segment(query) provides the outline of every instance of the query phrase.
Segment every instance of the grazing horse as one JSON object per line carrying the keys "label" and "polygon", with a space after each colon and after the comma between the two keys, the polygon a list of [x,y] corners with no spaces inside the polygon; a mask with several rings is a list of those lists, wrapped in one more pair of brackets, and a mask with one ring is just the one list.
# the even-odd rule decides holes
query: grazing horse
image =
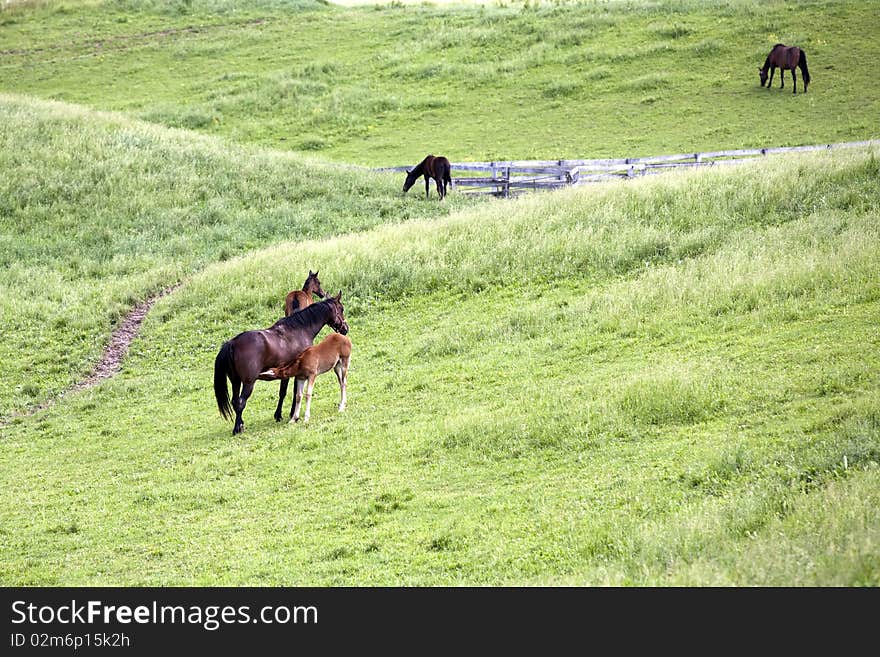
{"label": "grazing horse", "polygon": [[304,423],[310,420],[310,407],[315,380],[317,376],[333,369],[340,385],[341,398],[338,408],[340,412],[345,409],[346,401],[347,372],[349,366],[352,344],[348,337],[337,333],[330,333],[321,343],[312,346],[303,351],[296,360],[279,367],[271,368],[259,375],[260,380],[288,379],[295,378],[294,406],[291,411],[291,422],[299,421],[304,386],[306,403],[304,418]]}
{"label": "grazing horse", "polygon": [[[242,414],[255,382],[261,373],[294,360],[313,343],[315,337],[325,325],[344,335],[348,332],[348,325],[345,319],[340,293],[336,296],[323,300],[278,321],[269,328],[244,332],[225,342],[221,347],[215,359],[214,374],[214,392],[220,414],[226,419],[232,419],[234,409],[235,420],[233,435],[243,432]],[[232,389],[231,404],[226,384],[227,376],[230,380]]]}
{"label": "grazing horse", "polygon": [[447,184],[452,184],[451,175],[451,166],[449,161],[446,157],[440,156],[436,157],[429,154],[417,165],[412,169],[407,171],[407,176],[403,186],[403,193],[406,193],[415,183],[418,178],[424,175],[426,188],[426,198],[429,198],[431,177],[435,180],[439,199],[442,201],[446,194],[447,190]]}
{"label": "grazing horse", "polygon": [[[763,66],[759,68],[761,87],[771,88],[773,76],[776,68],[780,68],[780,88],[784,88],[785,70],[791,70],[794,88],[792,92],[796,94],[796,77],[795,68],[799,67],[802,73],[804,94],[806,93],[811,77],[808,71],[806,53],[797,46],[788,47],[780,43],[774,45],[767,57]],[[769,82],[768,79],[768,68],[769,70]]]}
{"label": "grazing horse", "polygon": [[285,305],[284,312],[285,316],[289,316],[296,310],[301,310],[313,303],[313,299],[312,294],[315,294],[322,299],[326,297],[325,293],[318,278],[318,272],[313,272],[309,269],[309,274],[301,290],[295,290],[288,293],[285,300]]}

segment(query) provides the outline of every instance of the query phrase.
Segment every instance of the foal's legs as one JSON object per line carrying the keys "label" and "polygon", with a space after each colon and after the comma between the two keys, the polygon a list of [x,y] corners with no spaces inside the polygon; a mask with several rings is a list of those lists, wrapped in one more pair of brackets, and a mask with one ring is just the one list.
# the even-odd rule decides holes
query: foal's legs
{"label": "foal's legs", "polygon": [[[279,393],[279,398],[276,410],[274,416],[276,422],[280,422],[282,418],[282,406],[288,390],[289,379],[281,379]],[[293,405],[291,408],[291,415],[293,411]]]}
{"label": "foal's legs", "polygon": [[236,412],[236,418],[233,430],[233,435],[240,433],[244,430],[244,426],[242,418],[242,414],[247,401],[253,390],[254,386],[254,381],[243,382],[241,395],[233,399],[233,406]]}
{"label": "foal's legs", "polygon": [[775,72],[776,67],[771,65],[770,70],[770,77],[767,86],[768,89],[772,88],[772,83]]}
{"label": "foal's legs", "polygon": [[791,72],[793,80],[793,84],[794,90],[793,88],[793,93],[796,94],[796,73],[795,69],[791,69]]}
{"label": "foal's legs", "polygon": [[291,418],[288,422],[299,422],[301,403],[303,392],[303,388],[305,383],[305,379],[294,378],[294,406],[291,413]]}
{"label": "foal's legs", "polygon": [[339,382],[341,394],[340,403],[338,409],[340,412],[346,409],[346,396],[347,376],[348,360],[340,359],[334,367],[334,371]]}
{"label": "foal's legs", "polygon": [[425,177],[426,193],[426,199],[429,199],[430,183],[430,178],[426,173]]}
{"label": "foal's legs", "polygon": [[303,418],[305,423],[309,422],[310,416],[310,406],[312,397],[312,393],[316,377],[317,375],[313,374],[309,376],[305,393],[306,403],[305,413]]}

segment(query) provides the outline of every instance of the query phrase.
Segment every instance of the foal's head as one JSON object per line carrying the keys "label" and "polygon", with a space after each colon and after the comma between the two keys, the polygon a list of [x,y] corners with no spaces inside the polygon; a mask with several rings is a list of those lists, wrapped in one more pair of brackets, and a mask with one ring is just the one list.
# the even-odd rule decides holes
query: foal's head
{"label": "foal's head", "polygon": [[768,70],[762,67],[758,67],[760,80],[760,87],[764,87],[768,77]]}
{"label": "foal's head", "polygon": [[326,322],[333,330],[343,335],[348,334],[349,328],[344,316],[344,309],[341,300],[341,290],[335,297],[331,297],[327,300],[331,313],[330,319]]}
{"label": "foal's head", "polygon": [[317,271],[313,272],[310,270],[302,289],[307,292],[316,294],[322,299],[326,297],[326,293],[322,288]]}

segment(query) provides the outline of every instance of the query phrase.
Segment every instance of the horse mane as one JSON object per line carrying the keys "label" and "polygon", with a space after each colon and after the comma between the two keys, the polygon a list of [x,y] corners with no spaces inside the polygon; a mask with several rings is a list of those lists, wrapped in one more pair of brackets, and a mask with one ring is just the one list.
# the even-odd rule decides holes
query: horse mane
{"label": "horse mane", "polygon": [[274,325],[284,325],[290,327],[301,327],[310,325],[324,309],[329,306],[333,299],[326,299],[313,304],[288,316],[279,319]]}
{"label": "horse mane", "polygon": [[426,163],[428,159],[434,157],[432,154],[429,154],[418,164],[409,172],[409,176],[415,178],[423,174]]}

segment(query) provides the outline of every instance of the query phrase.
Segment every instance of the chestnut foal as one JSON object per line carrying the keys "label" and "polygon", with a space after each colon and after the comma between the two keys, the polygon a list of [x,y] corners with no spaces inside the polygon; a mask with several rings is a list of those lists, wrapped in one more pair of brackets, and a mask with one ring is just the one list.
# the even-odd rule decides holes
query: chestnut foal
{"label": "chestnut foal", "polygon": [[317,376],[333,369],[339,382],[341,393],[341,398],[338,409],[341,413],[345,409],[347,377],[352,344],[349,338],[339,333],[330,333],[323,341],[304,350],[294,361],[264,371],[257,377],[262,380],[269,380],[295,378],[295,402],[291,414],[291,422],[299,421],[300,410],[304,386],[306,403],[304,422],[308,422],[310,418],[310,406],[314,384]]}
{"label": "chestnut foal", "polygon": [[309,274],[301,290],[293,290],[286,295],[284,312],[285,316],[289,316],[294,312],[305,308],[313,303],[312,293],[317,295],[322,299],[326,297],[325,293],[318,278],[318,272],[313,272],[309,269]]}

